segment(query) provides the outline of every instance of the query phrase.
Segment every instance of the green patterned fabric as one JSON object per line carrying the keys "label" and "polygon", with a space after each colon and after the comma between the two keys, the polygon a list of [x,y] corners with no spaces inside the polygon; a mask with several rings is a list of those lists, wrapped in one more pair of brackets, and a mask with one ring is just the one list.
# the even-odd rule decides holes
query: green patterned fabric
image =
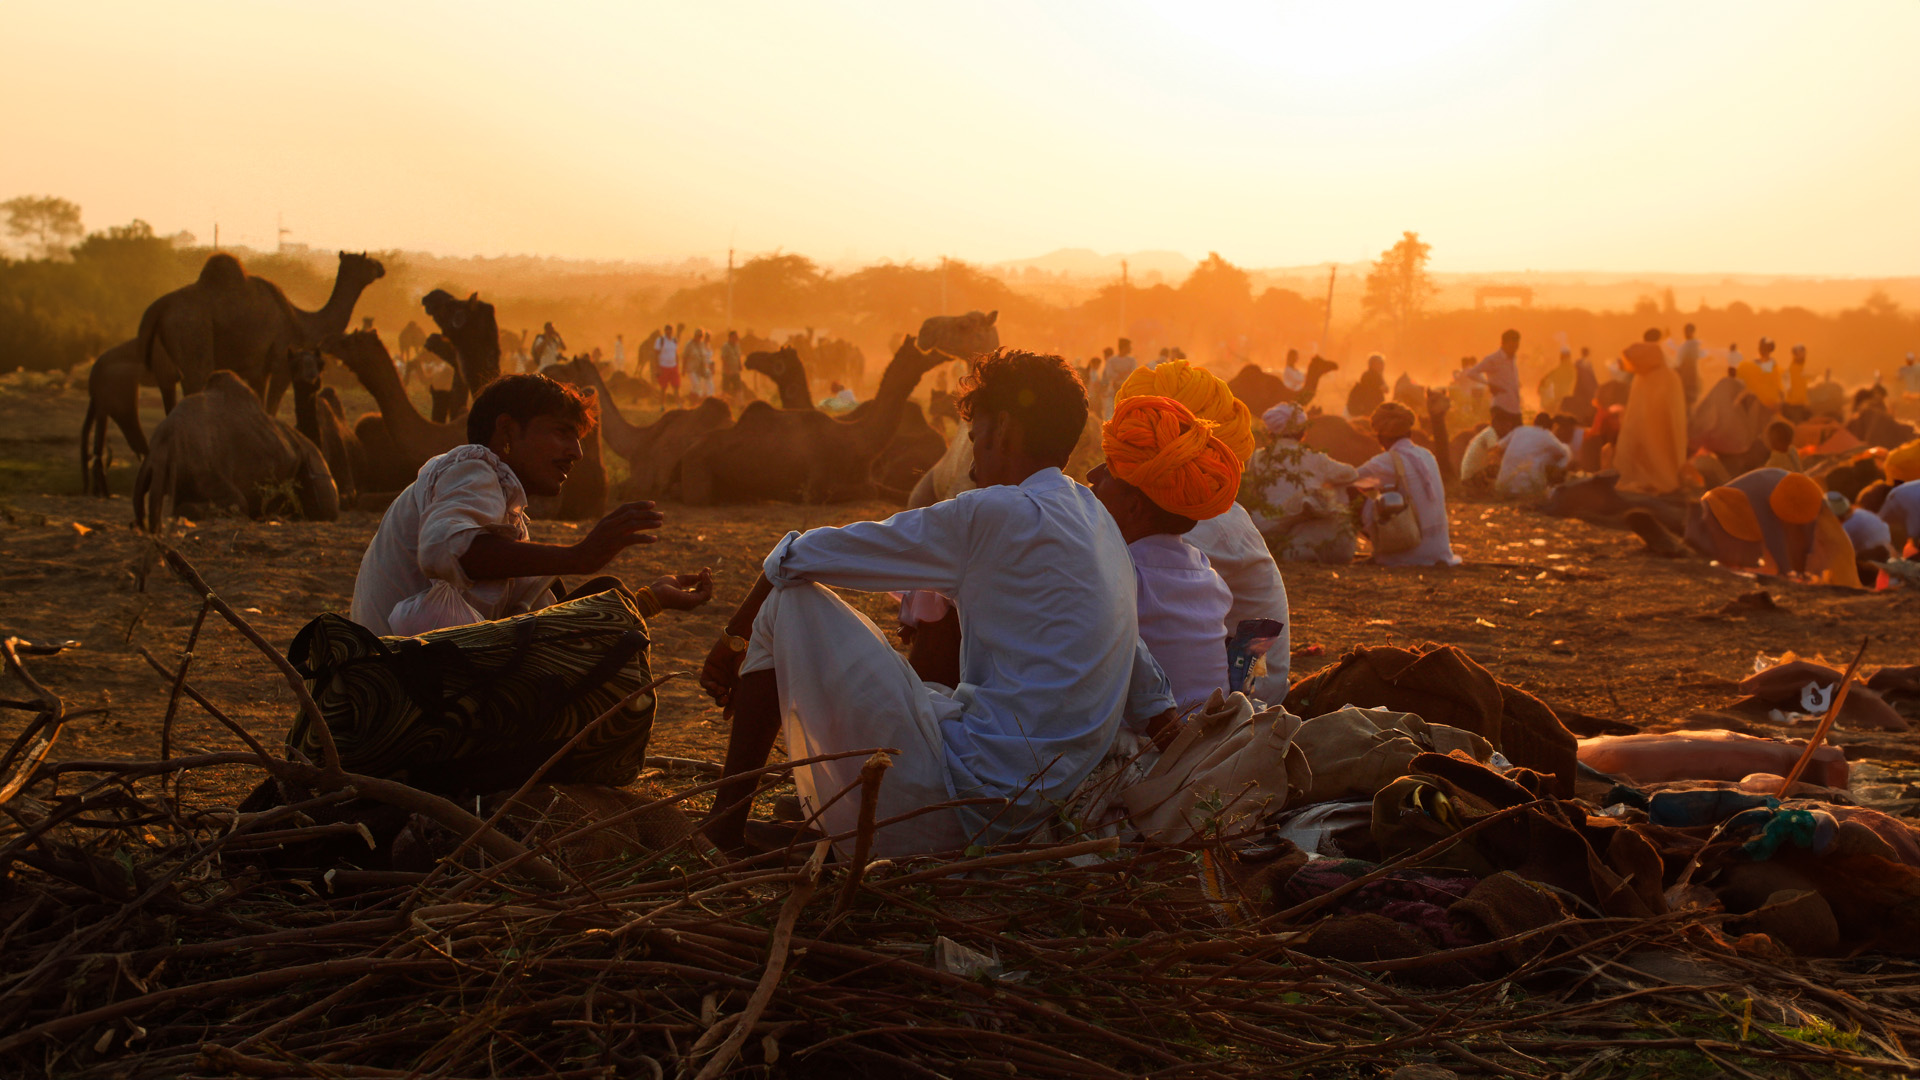
{"label": "green patterned fabric", "polygon": [[[453,796],[490,793],[519,785],[581,729],[650,680],[647,627],[630,594],[614,589],[510,618],[437,631],[417,637],[381,637],[337,614],[321,614],[294,639],[287,658],[304,677],[331,729],[345,769]],[[623,785],[633,782],[643,763],[656,707],[655,693],[645,693],[601,726],[547,775],[548,782]],[[321,757],[311,724],[301,715],[289,731],[288,744],[316,762]]]}

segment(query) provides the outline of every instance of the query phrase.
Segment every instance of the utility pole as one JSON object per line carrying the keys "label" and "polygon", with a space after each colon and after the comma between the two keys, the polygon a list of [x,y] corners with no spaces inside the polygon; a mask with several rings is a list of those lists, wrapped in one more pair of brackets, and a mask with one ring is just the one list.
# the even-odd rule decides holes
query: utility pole
{"label": "utility pole", "polygon": [[1328,288],[1323,321],[1322,347],[1330,350],[1330,325],[1335,281],[1337,274],[1337,263],[1330,266]]}
{"label": "utility pole", "polygon": [[219,230],[219,225],[216,220],[213,227],[213,247],[216,252],[220,249]]}
{"label": "utility pole", "polygon": [[284,226],[284,214],[279,212],[276,216],[277,232],[277,252],[284,253],[286,246],[286,238],[292,232]]}

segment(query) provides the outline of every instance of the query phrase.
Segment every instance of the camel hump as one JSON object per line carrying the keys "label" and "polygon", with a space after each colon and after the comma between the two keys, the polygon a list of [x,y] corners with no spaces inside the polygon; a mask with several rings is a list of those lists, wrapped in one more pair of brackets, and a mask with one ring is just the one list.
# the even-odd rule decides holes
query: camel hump
{"label": "camel hump", "polygon": [[198,280],[200,284],[216,288],[236,288],[244,284],[247,276],[238,258],[223,252],[212,254],[203,266]]}
{"label": "camel hump", "polygon": [[257,408],[261,407],[259,399],[251,387],[235,372],[225,369],[220,369],[209,374],[202,392],[210,398],[222,398],[249,403]]}

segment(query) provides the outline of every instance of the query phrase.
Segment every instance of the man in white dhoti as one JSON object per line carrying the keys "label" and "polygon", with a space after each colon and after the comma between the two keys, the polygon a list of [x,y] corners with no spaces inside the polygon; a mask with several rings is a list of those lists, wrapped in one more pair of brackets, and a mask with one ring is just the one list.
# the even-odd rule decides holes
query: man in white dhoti
{"label": "man in white dhoti", "polygon": [[[789,534],[766,556],[763,573],[706,660],[701,685],[734,715],[725,766],[731,780],[718,791],[706,834],[724,849],[744,845],[754,777],[739,775],[762,765],[783,728],[791,759],[867,748],[897,749],[879,792],[875,854],[891,856],[948,851],[1019,835],[1046,823],[1107,753],[1123,723],[1142,735],[1160,732],[1174,717],[1165,678],[1139,639],[1132,563],[1119,530],[1093,493],[1062,473],[1088,416],[1085,389],[1070,364],[1060,358],[1005,349],[977,363],[956,406],[969,425],[977,490],[887,519]],[[959,614],[958,656],[945,663],[958,685],[926,682],[869,621],[827,590],[826,586],[876,591],[934,590],[953,602]],[[864,760],[858,756],[801,767],[794,774],[802,802],[830,835],[854,832],[860,799],[855,794],[829,802],[855,784]]]}

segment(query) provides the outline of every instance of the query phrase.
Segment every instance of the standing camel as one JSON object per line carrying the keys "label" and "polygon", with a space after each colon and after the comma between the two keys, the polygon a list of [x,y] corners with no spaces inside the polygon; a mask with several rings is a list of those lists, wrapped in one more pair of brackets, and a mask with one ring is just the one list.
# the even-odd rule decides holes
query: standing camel
{"label": "standing camel", "polygon": [[152,385],[141,358],[138,339],[123,342],[101,353],[91,368],[88,381],[89,402],[80,437],[83,490],[87,495],[108,495],[106,438],[109,419],[119,427],[131,451],[141,459],[148,454],[148,443],[138,416],[138,392],[141,384]]}
{"label": "standing camel", "polygon": [[177,386],[196,393],[215,369],[233,370],[263,398],[271,415],[290,382],[287,362],[290,349],[315,344],[346,329],[361,292],[385,274],[382,264],[366,255],[342,252],[332,292],[326,304],[316,312],[295,308],[275,283],[246,273],[237,258],[223,252],[209,257],[196,281],[155,300],[141,317],[139,346],[144,365],[160,389],[165,409],[172,411]]}
{"label": "standing camel", "polygon": [[[450,360],[455,376],[448,407],[448,416],[458,415],[464,411],[469,395],[477,392],[501,374],[501,338],[493,305],[478,299],[476,291],[463,301],[444,290],[436,289],[423,298],[422,305],[457,353],[457,361]],[[434,348],[430,338],[425,347]]]}
{"label": "standing camel", "polygon": [[727,427],[732,419],[728,405],[718,398],[708,397],[695,407],[669,410],[651,425],[636,425],[627,419],[616,404],[596,366],[588,358],[577,358],[553,372],[555,377],[595,391],[599,409],[599,435],[608,447],[628,463],[629,479],[620,492],[623,499],[654,499],[663,495],[686,450],[706,433]]}

